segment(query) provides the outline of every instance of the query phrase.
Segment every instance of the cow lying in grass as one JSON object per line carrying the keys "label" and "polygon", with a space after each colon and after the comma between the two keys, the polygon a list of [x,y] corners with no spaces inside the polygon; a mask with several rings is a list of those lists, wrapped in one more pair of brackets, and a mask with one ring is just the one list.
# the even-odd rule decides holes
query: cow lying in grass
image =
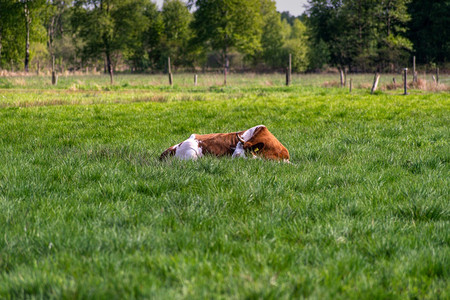
{"label": "cow lying in grass", "polygon": [[183,159],[196,159],[208,154],[220,157],[220,156],[245,157],[258,157],[272,160],[276,160],[289,162],[289,152],[264,125],[259,125],[244,131],[228,133],[218,133],[199,135],[193,134],[186,140],[165,150],[160,157],[161,160],[170,156],[174,156]]}

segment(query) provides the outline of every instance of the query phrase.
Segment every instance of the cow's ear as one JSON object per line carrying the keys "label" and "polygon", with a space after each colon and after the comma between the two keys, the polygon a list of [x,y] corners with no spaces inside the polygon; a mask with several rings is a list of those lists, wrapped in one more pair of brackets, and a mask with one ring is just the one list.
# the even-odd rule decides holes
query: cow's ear
{"label": "cow's ear", "polygon": [[259,143],[252,145],[249,149],[250,151],[255,153],[256,154],[261,151],[264,147],[265,146],[264,143]]}

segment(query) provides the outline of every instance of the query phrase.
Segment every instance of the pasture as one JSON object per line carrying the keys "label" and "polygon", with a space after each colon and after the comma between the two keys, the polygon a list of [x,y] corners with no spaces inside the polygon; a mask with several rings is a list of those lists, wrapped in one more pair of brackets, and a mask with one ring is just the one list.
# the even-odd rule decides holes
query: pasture
{"label": "pasture", "polygon": [[[274,75],[230,75],[228,87],[220,86],[221,76],[199,77],[199,86],[193,88],[191,75],[176,76],[173,88],[166,85],[167,77],[160,75],[121,75],[111,87],[106,76],[60,77],[57,87],[49,85],[49,77],[1,77],[0,85],[0,298],[137,298],[174,299],[180,298],[285,299],[289,298],[348,299],[397,298],[445,299],[450,297],[450,212],[449,205],[450,167],[450,93],[445,91],[431,93],[414,89],[405,97],[401,89],[380,91],[372,95],[360,86],[371,81],[372,75],[354,76],[354,91],[324,86],[319,75],[296,75],[290,88],[283,86],[284,77]],[[249,128],[262,123],[290,150],[292,164],[255,160],[207,157],[198,161],[158,160],[159,154],[168,147],[185,139],[192,133],[232,132]],[[330,75],[329,83],[339,78]]]}

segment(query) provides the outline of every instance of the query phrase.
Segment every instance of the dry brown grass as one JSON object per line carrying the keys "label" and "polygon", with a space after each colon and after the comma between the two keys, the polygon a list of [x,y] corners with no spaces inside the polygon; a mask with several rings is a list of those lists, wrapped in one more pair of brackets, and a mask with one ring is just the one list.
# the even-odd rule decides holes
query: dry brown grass
{"label": "dry brown grass", "polygon": [[23,72],[13,72],[6,70],[0,70],[0,76],[4,77],[8,77],[25,76],[33,76],[37,74],[34,72],[27,72],[29,73]]}
{"label": "dry brown grass", "polygon": [[416,83],[412,81],[408,82],[408,88],[415,89],[417,89],[425,91],[450,91],[450,86],[447,85],[443,83],[437,83],[432,81],[428,81],[424,79],[418,79]]}
{"label": "dry brown grass", "polygon": [[388,83],[385,85],[385,89],[388,90],[395,90],[401,87],[401,84],[397,83],[395,83],[391,82],[393,83]]}
{"label": "dry brown grass", "polygon": [[358,86],[358,88],[363,89],[370,89],[372,88],[372,84],[370,83],[360,83]]}
{"label": "dry brown grass", "polygon": [[322,87],[340,87],[340,82],[338,81],[325,81],[322,85]]}
{"label": "dry brown grass", "polygon": [[[443,83],[436,84],[435,82],[419,78],[417,82],[409,81],[407,85],[408,89],[414,89],[424,91],[435,92],[446,91],[450,91],[450,86]],[[398,82],[394,83],[393,82],[384,84],[379,87],[380,90],[392,90],[403,89],[403,81]],[[372,85],[369,83],[362,83],[359,87],[363,89],[370,89]]]}
{"label": "dry brown grass", "polygon": [[[29,72],[20,71],[16,71],[0,70],[0,77],[27,77],[36,76],[36,70],[29,71]],[[67,77],[72,76],[93,75],[98,75],[102,74],[102,72],[96,71],[90,71],[87,73],[83,71],[70,71],[66,70],[62,72],[56,72],[58,77],[59,76],[63,76]],[[39,74],[39,76],[51,76],[51,71],[47,70],[41,70]]]}

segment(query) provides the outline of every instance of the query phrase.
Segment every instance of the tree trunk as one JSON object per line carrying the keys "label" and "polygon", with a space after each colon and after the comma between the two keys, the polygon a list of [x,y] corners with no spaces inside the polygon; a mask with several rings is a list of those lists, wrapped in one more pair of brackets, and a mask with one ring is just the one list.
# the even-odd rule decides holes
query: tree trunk
{"label": "tree trunk", "polygon": [[407,92],[407,70],[409,69],[405,68],[403,70],[404,86],[404,95],[405,95],[409,94]]}
{"label": "tree trunk", "polygon": [[173,79],[171,71],[171,64],[170,55],[168,58],[168,71],[169,85],[172,86],[173,84]]}
{"label": "tree trunk", "polygon": [[225,48],[224,51],[224,84],[226,87],[227,83],[227,76],[229,64],[229,60],[227,50],[227,48]]}
{"label": "tree trunk", "polygon": [[27,2],[25,2],[24,7],[26,31],[26,35],[25,56],[24,66],[25,72],[28,72],[29,70],[30,49],[30,29],[31,21],[30,12],[28,7]]}
{"label": "tree trunk", "polygon": [[391,3],[392,5],[391,1],[388,1],[387,6],[388,6],[386,10],[387,12],[387,36],[389,36],[391,31],[391,17],[390,15]]}
{"label": "tree trunk", "polygon": [[48,28],[48,46],[49,52],[51,56],[52,60],[52,72],[51,70],[52,78],[52,85],[56,85],[57,81],[55,67],[55,58],[53,50],[54,27],[55,18],[56,17],[52,17],[51,21]]}
{"label": "tree trunk", "polygon": [[2,46],[2,37],[3,27],[0,26],[0,70],[2,69],[1,62]]}
{"label": "tree trunk", "polygon": [[[112,85],[114,83],[113,74],[113,70],[111,56],[110,40],[106,34],[104,34],[103,37],[103,41],[105,48],[105,54],[106,62],[105,71],[107,70],[110,76],[110,81]],[[100,3],[100,9],[101,11],[105,10],[106,11],[106,15],[109,15],[109,9],[110,11],[109,3],[108,1],[104,1],[106,2],[105,4],[103,0]],[[104,7],[104,3],[105,5],[107,7]]]}
{"label": "tree trunk", "polygon": [[110,81],[112,85],[114,83],[113,74],[113,69],[112,65],[111,56],[109,51],[106,51],[106,55],[107,69],[110,76]]}
{"label": "tree trunk", "polygon": [[56,85],[57,83],[57,78],[55,68],[55,57],[56,56],[52,55],[52,85]]}

